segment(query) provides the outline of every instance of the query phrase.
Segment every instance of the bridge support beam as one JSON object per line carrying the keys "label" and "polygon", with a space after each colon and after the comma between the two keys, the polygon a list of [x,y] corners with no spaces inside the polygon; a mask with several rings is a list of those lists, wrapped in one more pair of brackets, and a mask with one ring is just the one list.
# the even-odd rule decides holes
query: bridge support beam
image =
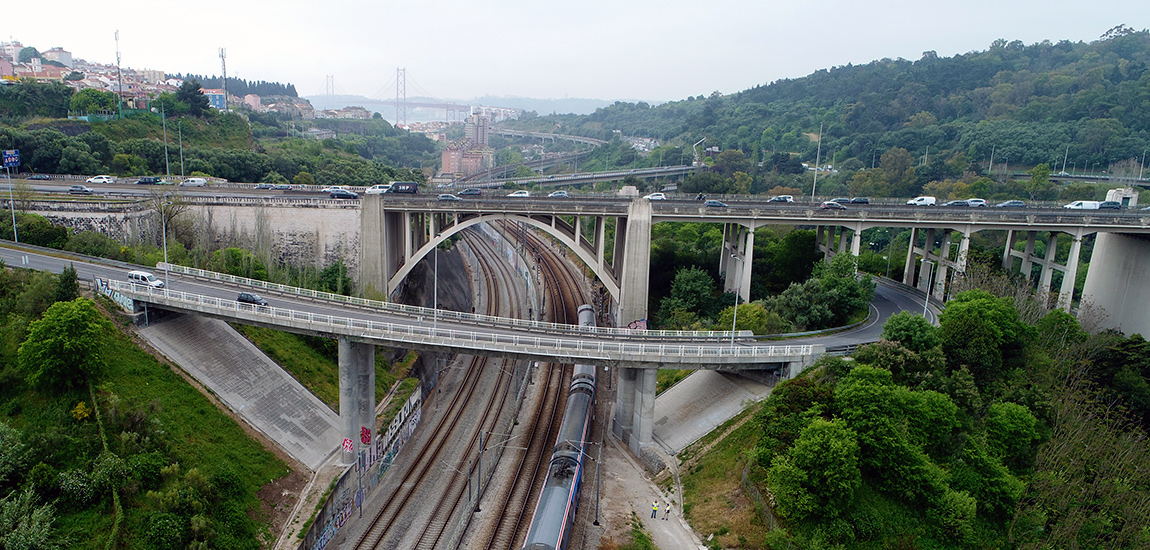
{"label": "bridge support beam", "polygon": [[617,368],[616,370],[618,378],[616,382],[616,400],[612,430],[615,436],[628,444],[631,440],[635,406],[635,399],[636,379],[640,369],[630,368]]}
{"label": "bridge support beam", "polygon": [[[1086,228],[1076,228],[1073,233],[1068,233],[1072,240],[1066,265],[1058,264],[1057,253],[1059,236],[1058,232],[1049,232],[1043,257],[1035,258],[1034,245],[1037,238],[1037,231],[1028,231],[1026,245],[1023,251],[1014,250],[1013,246],[1017,241],[1017,236],[1012,232],[1008,235],[1003,257],[1003,266],[1009,273],[1015,256],[1021,258],[1021,272],[1029,281],[1032,277],[1034,264],[1038,264],[1040,269],[1037,291],[1042,294],[1050,295],[1053,285],[1053,276],[1056,271],[1064,273],[1057,297],[1057,306],[1066,311],[1070,310],[1081,251],[1082,240],[1086,233]],[[1104,233],[1099,235],[1099,240],[1105,235],[1111,235]]]}
{"label": "bridge support beam", "polygon": [[750,301],[749,290],[750,292],[751,269],[753,258],[754,230],[738,224],[725,224],[724,229],[724,240],[721,250],[719,270],[725,275],[724,284],[724,292],[736,292],[743,303]]}
{"label": "bridge support beam", "polygon": [[339,406],[341,434],[345,441],[349,439],[353,445],[353,451],[349,452],[345,443],[341,451],[341,460],[345,465],[355,462],[357,451],[365,447],[361,440],[361,434],[366,428],[374,438],[375,417],[375,345],[355,342],[341,336],[338,340],[338,358],[340,395]]}
{"label": "bridge support beam", "polygon": [[653,433],[654,415],[657,381],[657,369],[632,369],[637,371],[634,395],[635,402],[631,435],[628,446],[638,456],[643,448],[653,443]]}

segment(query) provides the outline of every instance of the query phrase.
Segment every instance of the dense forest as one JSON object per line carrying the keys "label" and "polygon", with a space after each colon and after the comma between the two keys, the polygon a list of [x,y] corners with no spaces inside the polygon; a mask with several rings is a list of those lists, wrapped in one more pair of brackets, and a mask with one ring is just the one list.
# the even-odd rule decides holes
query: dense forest
{"label": "dense forest", "polygon": [[887,59],[820,70],[802,78],[781,80],[737,93],[701,95],[656,106],[643,103],[616,103],[585,116],[567,115],[527,116],[507,124],[518,128],[557,131],[610,139],[618,129],[623,135],[656,137],[665,144],[646,157],[617,148],[617,158],[603,163],[616,166],[672,164],[692,161],[691,144],[704,138],[703,147],[741,151],[747,160],[748,191],[764,192],[776,185],[763,181],[788,173],[787,156],[823,166],[834,165],[844,188],[856,174],[874,181],[881,156],[894,152],[890,165],[901,167],[893,177],[909,184],[874,192],[913,195],[930,182],[962,178],[965,172],[978,176],[1008,168],[1023,171],[1044,163],[1054,172],[1099,173],[1126,159],[1142,160],[1150,142],[1150,32],[1118,26],[1095,42],[1043,42],[1031,45],[998,39],[985,50],[945,58],[928,51],[919,60]]}
{"label": "dense forest", "polygon": [[67,120],[68,111],[115,111],[116,95],[91,89],[77,92],[60,83],[45,84],[27,80],[0,88],[0,148],[21,150],[21,171],[38,173],[109,174],[128,176],[159,174],[217,177],[232,181],[364,186],[395,179],[423,181],[422,167],[437,163],[436,144],[421,135],[398,129],[379,118],[368,121],[328,120],[314,122],[338,135],[321,141],[305,137],[300,133],[313,122],[294,121],[274,113],[256,113],[243,109],[223,114],[208,107],[199,82],[189,81],[176,92],[161,94],[151,102],[163,113],[132,112],[119,119],[104,121]]}
{"label": "dense forest", "polygon": [[[242,97],[248,94],[254,94],[262,96],[281,96],[298,97],[294,84],[282,84],[278,82],[256,81],[249,81],[232,77],[228,77],[227,82],[227,90],[230,95]],[[195,80],[201,83],[206,89],[223,89],[223,79],[217,75],[209,76],[190,74],[184,75],[180,73],[165,75],[169,78],[176,78],[182,80]]]}

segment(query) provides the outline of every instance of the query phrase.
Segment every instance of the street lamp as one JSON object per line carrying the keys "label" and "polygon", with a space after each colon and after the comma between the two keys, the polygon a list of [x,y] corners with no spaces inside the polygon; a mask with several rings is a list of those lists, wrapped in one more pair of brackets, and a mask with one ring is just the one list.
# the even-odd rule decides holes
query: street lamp
{"label": "street lamp", "polygon": [[181,170],[181,177],[184,178],[185,177],[184,162],[184,157],[182,149],[182,117],[178,122],[178,128],[180,156]]}
{"label": "street lamp", "polygon": [[[434,254],[433,297],[433,333],[437,328],[437,310],[438,288],[438,279],[437,275],[438,271],[438,243],[435,244]],[[438,234],[434,236],[437,240],[439,236]]]}
{"label": "street lamp", "polygon": [[[166,131],[166,119],[165,106],[163,102],[159,103],[161,108],[159,112],[162,116],[162,121],[164,141],[165,151],[165,165],[166,177],[169,182],[171,178],[170,173],[168,150],[168,145]],[[154,113],[158,111],[153,106],[150,110]]]}
{"label": "street lamp", "polygon": [[163,241],[164,258],[165,268],[165,288],[170,290],[170,280],[169,282],[170,267],[168,257],[168,251],[166,235],[167,210],[167,206],[172,205],[172,201],[168,201],[161,204],[162,235]]}

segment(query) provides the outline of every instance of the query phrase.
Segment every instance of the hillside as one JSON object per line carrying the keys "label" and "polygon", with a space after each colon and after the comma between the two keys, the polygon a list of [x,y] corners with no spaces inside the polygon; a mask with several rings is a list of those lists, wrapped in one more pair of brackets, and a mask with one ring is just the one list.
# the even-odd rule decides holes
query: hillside
{"label": "hillside", "polygon": [[920,60],[884,59],[861,65],[818,70],[803,78],[781,80],[729,95],[696,96],[654,107],[644,103],[616,103],[586,116],[540,116],[508,124],[537,130],[559,126],[572,133],[610,139],[614,129],[627,135],[656,137],[669,144],[688,145],[704,137],[707,146],[741,150],[754,160],[765,160],[765,153],[780,151],[795,153],[805,162],[814,162],[817,144],[810,139],[823,125],[822,160],[831,152],[836,165],[854,157],[867,168],[884,152],[895,147],[906,149],[913,156],[945,159],[959,155],[986,165],[993,150],[996,160],[1033,166],[1043,162],[1060,170],[1065,157],[1069,168],[1102,170],[1115,161],[1142,157],[1150,142],[1150,32],[1117,27],[1095,42],[1044,42],[1030,45],[998,39],[985,50],[943,58],[928,50]]}

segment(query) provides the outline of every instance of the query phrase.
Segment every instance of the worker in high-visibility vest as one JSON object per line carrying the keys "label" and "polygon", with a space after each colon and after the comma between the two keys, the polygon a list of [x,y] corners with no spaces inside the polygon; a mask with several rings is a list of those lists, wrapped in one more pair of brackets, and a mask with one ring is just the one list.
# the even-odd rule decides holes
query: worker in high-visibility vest
{"label": "worker in high-visibility vest", "polygon": [[652,507],[652,513],[651,518],[656,519],[657,517],[658,506],[657,501],[654,501]]}

